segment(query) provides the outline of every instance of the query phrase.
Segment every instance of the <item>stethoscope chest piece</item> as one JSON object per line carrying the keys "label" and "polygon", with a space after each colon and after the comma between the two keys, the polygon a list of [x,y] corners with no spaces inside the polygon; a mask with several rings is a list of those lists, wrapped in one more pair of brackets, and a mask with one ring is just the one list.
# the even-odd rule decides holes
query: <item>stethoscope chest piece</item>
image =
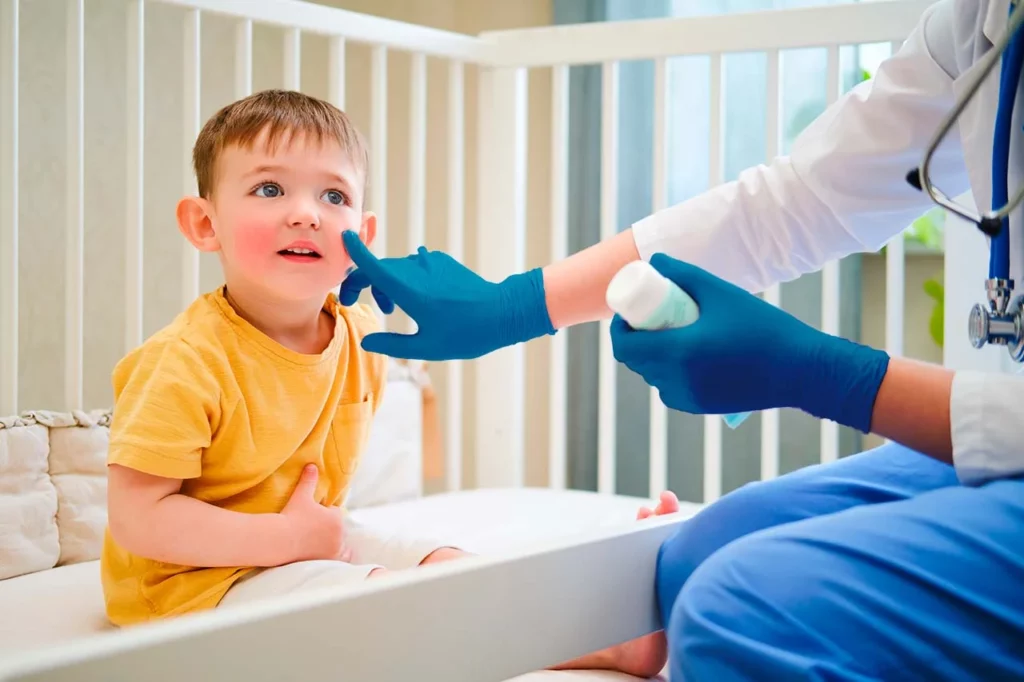
{"label": "stethoscope chest piece", "polygon": [[968,332],[971,344],[979,349],[988,344],[1006,346],[1009,354],[1016,362],[1024,362],[1024,296],[1017,296],[1010,300],[1014,281],[1002,279],[990,279],[985,281],[988,297],[988,305],[976,304],[972,307],[968,322]]}

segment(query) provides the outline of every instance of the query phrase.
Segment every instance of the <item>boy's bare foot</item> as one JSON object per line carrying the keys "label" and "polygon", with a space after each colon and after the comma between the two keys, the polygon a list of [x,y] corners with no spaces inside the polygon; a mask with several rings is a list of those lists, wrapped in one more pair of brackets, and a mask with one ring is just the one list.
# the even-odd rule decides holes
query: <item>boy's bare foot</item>
{"label": "boy's bare foot", "polygon": [[[667,644],[663,630],[653,633],[555,667],[554,670],[579,669],[601,669],[614,670],[642,678],[656,677],[663,669],[668,659]],[[675,494],[666,490],[661,495],[655,509],[642,508],[638,511],[637,519],[641,520],[655,516],[679,512],[679,502]]]}
{"label": "boy's bare foot", "polygon": [[679,512],[679,502],[675,494],[670,491],[663,491],[660,496],[658,505],[653,510],[646,507],[641,507],[638,511],[637,520],[642,520],[653,516],[657,516]]}

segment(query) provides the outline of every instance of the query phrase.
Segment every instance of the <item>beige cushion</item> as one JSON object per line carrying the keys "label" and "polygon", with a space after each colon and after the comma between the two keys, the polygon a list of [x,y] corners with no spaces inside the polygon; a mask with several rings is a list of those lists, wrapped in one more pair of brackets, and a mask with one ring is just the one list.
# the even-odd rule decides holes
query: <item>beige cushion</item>
{"label": "beige cushion", "polygon": [[0,421],[0,579],[53,567],[59,559],[59,536],[56,522],[57,502],[56,490],[48,474],[48,429],[29,420],[8,419]]}
{"label": "beige cushion", "polygon": [[97,559],[106,518],[105,453],[109,412],[83,413],[28,412],[18,417],[0,419],[0,579],[52,568],[57,565]]}
{"label": "beige cushion", "polygon": [[96,421],[79,420],[75,425],[79,428],[66,428],[72,424],[61,422],[62,428],[50,428],[50,475],[58,494],[57,526],[60,532],[60,566],[98,559],[107,520],[106,509],[106,459],[109,441],[109,413],[102,413]]}

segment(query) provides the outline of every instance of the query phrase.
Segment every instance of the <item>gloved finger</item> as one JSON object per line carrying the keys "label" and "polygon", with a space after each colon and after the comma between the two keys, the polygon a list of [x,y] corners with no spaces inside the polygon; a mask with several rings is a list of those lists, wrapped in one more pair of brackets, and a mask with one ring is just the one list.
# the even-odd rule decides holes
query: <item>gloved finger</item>
{"label": "gloved finger", "polygon": [[392,273],[385,262],[377,258],[366,246],[359,237],[358,233],[351,230],[345,230],[342,235],[343,242],[346,250],[351,259],[375,287],[382,289],[393,299],[402,285],[402,281]]}
{"label": "gloved finger", "polygon": [[339,300],[343,306],[350,306],[356,303],[364,289],[370,286],[370,281],[364,270],[356,269],[343,280],[339,292]]}
{"label": "gloved finger", "polygon": [[676,353],[678,344],[684,343],[696,325],[681,328],[658,330],[634,330],[620,315],[615,315],[610,325],[610,332],[614,359],[628,366],[657,358],[668,353]]}
{"label": "gloved finger", "polygon": [[621,363],[625,363],[631,355],[630,351],[635,349],[635,345],[629,337],[636,332],[620,315],[616,314],[611,321],[609,329],[612,344],[613,356],[615,360]]}
{"label": "gloved finger", "polygon": [[394,303],[381,289],[374,285],[371,289],[372,295],[381,311],[385,314],[390,315],[394,310]]}
{"label": "gloved finger", "polygon": [[423,357],[422,339],[418,334],[401,334],[390,332],[378,332],[367,335],[360,344],[364,350],[371,353],[376,353],[398,359],[432,360],[433,358]]}

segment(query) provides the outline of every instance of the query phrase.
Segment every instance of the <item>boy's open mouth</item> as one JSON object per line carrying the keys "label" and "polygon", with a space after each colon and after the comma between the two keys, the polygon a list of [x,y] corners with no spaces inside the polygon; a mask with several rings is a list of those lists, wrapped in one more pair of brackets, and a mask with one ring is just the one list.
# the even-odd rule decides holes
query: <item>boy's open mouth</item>
{"label": "boy's open mouth", "polygon": [[308,248],[294,247],[277,251],[278,254],[293,260],[313,260],[320,259],[321,255],[315,251]]}

